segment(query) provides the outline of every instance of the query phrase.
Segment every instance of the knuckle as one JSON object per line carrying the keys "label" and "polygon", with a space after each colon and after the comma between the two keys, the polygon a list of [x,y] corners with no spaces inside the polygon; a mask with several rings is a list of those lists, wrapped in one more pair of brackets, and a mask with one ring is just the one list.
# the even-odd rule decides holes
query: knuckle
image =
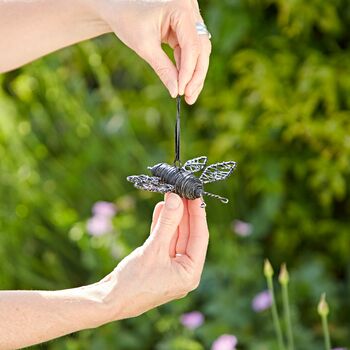
{"label": "knuckle", "polygon": [[170,217],[166,216],[162,216],[159,220],[160,224],[161,227],[166,228],[172,228],[174,225],[174,219]]}

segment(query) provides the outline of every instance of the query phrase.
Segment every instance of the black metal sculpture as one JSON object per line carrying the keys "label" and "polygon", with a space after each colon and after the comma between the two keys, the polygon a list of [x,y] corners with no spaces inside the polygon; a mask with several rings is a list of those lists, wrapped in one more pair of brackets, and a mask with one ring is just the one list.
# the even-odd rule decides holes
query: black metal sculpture
{"label": "black metal sculpture", "polygon": [[[204,191],[203,185],[212,182],[223,180],[230,176],[235,168],[236,163],[232,161],[223,162],[209,165],[206,169],[207,157],[203,156],[188,161],[180,168],[175,165],[171,165],[164,163],[160,163],[148,168],[151,172],[153,176],[143,175],[127,176],[127,180],[133,183],[136,188],[158,193],[174,192],[184,198],[191,199],[199,198],[205,195],[220,199],[223,203],[227,203],[229,199]],[[198,179],[193,173],[203,170],[205,168],[205,169]]]}
{"label": "black metal sculpture", "polygon": [[[177,98],[177,116],[175,130],[175,157],[174,164],[170,165],[166,163],[160,163],[148,168],[154,176],[142,175],[127,176],[127,180],[133,183],[136,188],[154,192],[164,193],[173,192],[184,198],[193,199],[199,198],[205,195],[219,199],[222,203],[227,203],[229,199],[204,191],[204,184],[217,181],[224,180],[232,174],[236,166],[235,161],[229,161],[213,164],[206,167],[207,157],[203,156],[189,160],[182,166],[180,159],[180,97]],[[204,170],[198,179],[194,173]],[[204,201],[201,206],[205,206]]]}

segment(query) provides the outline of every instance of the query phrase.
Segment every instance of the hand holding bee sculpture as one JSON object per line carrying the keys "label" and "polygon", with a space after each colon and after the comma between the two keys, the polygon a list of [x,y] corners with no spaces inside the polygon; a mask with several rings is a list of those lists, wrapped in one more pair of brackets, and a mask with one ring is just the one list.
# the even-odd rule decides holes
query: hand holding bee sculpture
{"label": "hand holding bee sculpture", "polygon": [[[166,163],[160,163],[148,168],[154,176],[142,175],[127,176],[127,180],[133,183],[136,188],[154,192],[164,193],[173,192],[184,198],[192,200],[199,198],[205,195],[219,199],[224,203],[228,203],[228,199],[215,194],[204,191],[204,184],[217,181],[224,180],[232,174],[236,166],[235,161],[229,161],[213,164],[206,167],[207,161],[207,157],[203,156],[189,160],[182,166],[180,159],[180,104],[181,98],[177,97],[177,113],[175,129],[175,156],[174,165],[170,165]],[[193,174],[203,170],[199,178]],[[205,207],[204,200],[201,206]]]}
{"label": "hand holding bee sculpture", "polygon": [[[235,161],[230,161],[213,164],[206,167],[207,157],[202,156],[188,161],[181,167],[164,163],[160,163],[148,168],[151,172],[153,176],[143,175],[130,176],[126,179],[133,183],[136,188],[154,192],[164,193],[173,192],[184,198],[193,200],[201,197],[205,195],[219,199],[224,203],[228,203],[228,199],[205,191],[203,185],[212,182],[224,180],[232,174],[236,166]],[[198,178],[193,174],[204,169],[203,173]],[[202,205],[205,205],[203,201]]]}

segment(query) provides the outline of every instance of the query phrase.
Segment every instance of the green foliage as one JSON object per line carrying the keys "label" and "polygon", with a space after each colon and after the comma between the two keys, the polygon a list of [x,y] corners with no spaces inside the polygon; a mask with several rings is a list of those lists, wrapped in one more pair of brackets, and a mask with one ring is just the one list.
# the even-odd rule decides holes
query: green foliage
{"label": "green foliage", "polygon": [[[286,260],[291,271],[290,297],[296,349],[314,350],[322,348],[322,327],[317,316],[316,307],[320,293],[326,291],[332,310],[329,318],[332,344],[342,346],[349,345],[350,283],[350,218],[349,186],[350,174],[350,35],[350,6],[348,1],[227,0],[202,3],[202,12],[213,35],[213,52],[206,86],[198,102],[183,111],[183,159],[207,154],[210,162],[233,159],[238,162],[237,171],[230,181],[211,185],[209,190],[230,197],[230,204],[226,206],[208,198],[207,207],[211,238],[207,262],[200,287],[185,299],[171,303],[138,318],[115,323],[50,342],[40,348],[55,349],[173,349],[190,350],[209,349],[214,339],[224,333],[236,334],[240,349],[260,350],[273,349],[275,342],[269,312],[255,314],[251,308],[251,299],[265,287],[261,268],[263,259],[268,256],[275,267]],[[1,288],[55,289],[72,287],[96,281],[113,269],[120,259],[143,242],[147,235],[153,205],[162,198],[156,194],[137,191],[125,180],[127,175],[143,172],[149,164],[173,160],[173,135],[175,104],[150,68],[111,34],[61,51],[0,77],[0,234]],[[91,206],[98,200],[114,201],[120,210],[114,220],[115,233],[100,237],[90,237],[86,232],[86,221],[91,215]],[[204,325],[190,333],[179,324],[180,314],[197,309],[202,311],[206,319]],[[252,235],[245,238],[233,234],[232,223],[235,218],[253,223]]]}

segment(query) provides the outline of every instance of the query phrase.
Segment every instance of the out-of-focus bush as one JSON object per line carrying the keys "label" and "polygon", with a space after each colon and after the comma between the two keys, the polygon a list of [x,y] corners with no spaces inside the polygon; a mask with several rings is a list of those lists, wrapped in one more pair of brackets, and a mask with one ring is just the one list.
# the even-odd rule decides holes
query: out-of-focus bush
{"label": "out-of-focus bush", "polygon": [[[169,304],[135,319],[115,323],[50,342],[43,347],[51,350],[68,349],[122,349],[193,350],[208,349],[217,337],[225,333],[237,335],[240,349],[260,350],[275,348],[269,311],[256,314],[251,307],[253,296],[265,289],[261,271],[263,258],[268,256],[276,266],[286,260],[291,271],[292,316],[295,326],[297,348],[311,350],[321,348],[321,330],[315,308],[321,292],[326,291],[331,305],[330,326],[335,345],[349,345],[350,307],[350,204],[349,200],[350,144],[350,34],[350,5],[348,1],[227,0],[201,3],[203,14],[212,33],[213,52],[206,86],[196,106],[183,108],[182,135],[183,159],[207,154],[210,162],[233,159],[238,162],[237,172],[228,182],[209,185],[206,189],[230,197],[228,206],[208,198],[207,208],[211,237],[207,262],[200,287],[186,298]],[[61,51],[0,77],[0,258],[1,264],[0,283],[2,289],[55,289],[72,287],[96,281],[114,268],[120,259],[143,242],[147,235],[153,205],[162,198],[156,194],[137,191],[125,179],[127,175],[145,172],[148,165],[173,159],[173,135],[175,104],[149,67],[111,34]],[[90,236],[85,229],[93,204],[101,199],[115,203],[119,211],[113,221],[114,231],[101,236]],[[205,324],[192,331],[185,329],[179,322],[180,314],[199,309],[205,316]],[[234,233],[236,219],[250,223],[252,232],[247,236]]]}

